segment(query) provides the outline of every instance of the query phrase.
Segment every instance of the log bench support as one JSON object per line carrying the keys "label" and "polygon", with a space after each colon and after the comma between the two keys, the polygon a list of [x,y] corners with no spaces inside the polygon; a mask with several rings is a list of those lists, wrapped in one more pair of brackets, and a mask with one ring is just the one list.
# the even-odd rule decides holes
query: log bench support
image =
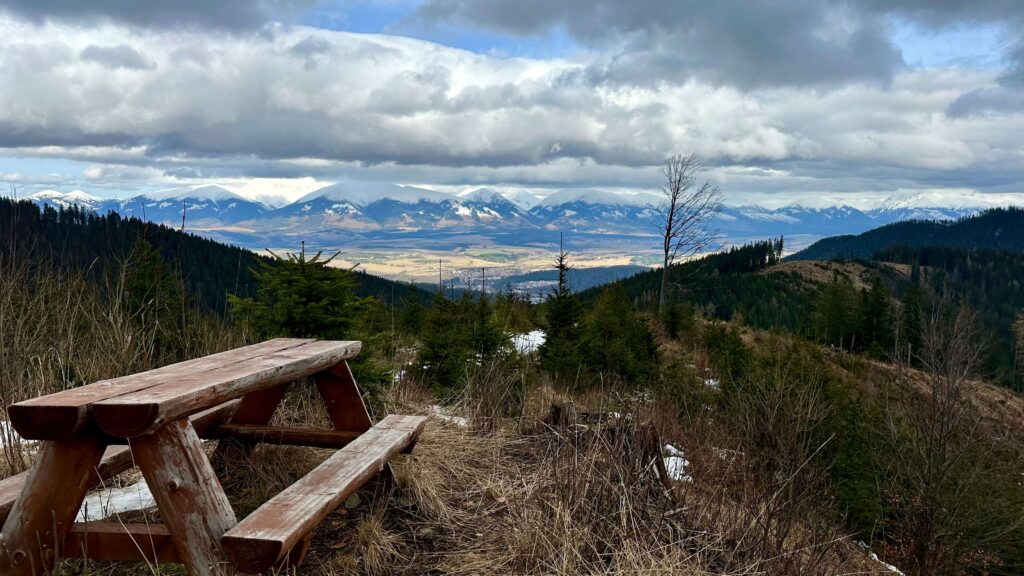
{"label": "log bench support", "polygon": [[[374,426],[346,361],[360,350],[361,343],[278,339],[130,376],[101,382],[10,406],[9,419],[22,437],[43,442],[31,471],[0,481],[0,576],[36,576],[49,573],[58,557],[183,563],[194,576],[260,573],[302,562],[315,526],[350,494],[383,471],[390,478],[389,458],[411,449],[427,421],[423,417],[389,416]],[[332,457],[238,523],[202,444],[201,438],[229,439],[247,452],[258,442],[339,448]],[[74,523],[87,491],[138,464],[166,523],[153,525],[94,522]],[[333,431],[268,425],[292,380],[312,375],[332,423]],[[212,460],[217,463],[227,449],[224,441]]]}

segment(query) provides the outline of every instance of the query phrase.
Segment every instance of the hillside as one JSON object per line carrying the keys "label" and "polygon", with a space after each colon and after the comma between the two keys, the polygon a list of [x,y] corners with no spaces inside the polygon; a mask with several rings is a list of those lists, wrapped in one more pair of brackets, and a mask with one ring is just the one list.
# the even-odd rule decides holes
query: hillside
{"label": "hillside", "polygon": [[897,246],[922,247],[942,247],[1024,251],[1024,208],[996,208],[979,214],[950,221],[926,220],[915,220],[892,223],[857,235],[836,236],[820,240],[788,258],[795,260],[868,259],[878,252]]}
{"label": "hillside", "polygon": [[[99,280],[105,274],[113,274],[118,265],[129,258],[136,243],[143,237],[157,250],[171,270],[180,275],[186,289],[195,301],[205,309],[221,313],[226,312],[226,295],[230,293],[244,296],[251,295],[256,288],[252,271],[268,259],[246,249],[220,243],[196,234],[182,232],[174,228],[133,218],[124,218],[115,212],[104,215],[72,205],[56,209],[48,206],[40,207],[29,201],[16,202],[0,197],[0,256],[17,260],[40,258],[75,270],[88,271]],[[386,301],[414,298],[422,302],[428,302],[431,294],[410,285],[359,272],[361,296],[373,296]]]}

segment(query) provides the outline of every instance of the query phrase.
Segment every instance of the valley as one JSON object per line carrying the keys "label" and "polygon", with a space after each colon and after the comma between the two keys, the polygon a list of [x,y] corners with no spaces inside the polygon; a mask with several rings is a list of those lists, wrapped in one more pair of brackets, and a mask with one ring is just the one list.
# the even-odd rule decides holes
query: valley
{"label": "valley", "polygon": [[[103,198],[80,191],[42,191],[27,197],[39,205],[54,208],[77,206],[102,214],[111,212],[188,231],[222,242],[259,251],[294,253],[304,245],[307,250],[340,253],[337,265],[358,266],[370,273],[396,280],[436,284],[440,260],[442,281],[457,287],[479,285],[482,268],[491,279],[488,288],[504,289],[501,277],[547,269],[560,241],[571,251],[577,268],[601,268],[624,265],[659,266],[660,195],[648,193],[625,194],[581,188],[556,191],[543,198],[521,191],[499,192],[485,187],[452,194],[425,188],[378,182],[346,182],[319,188],[290,203],[265,203],[214,185],[181,188],[118,199]],[[709,224],[717,233],[716,249],[738,246],[774,235],[785,236],[787,253],[797,252],[825,237],[854,234],[899,221],[926,219],[952,221],[992,207],[994,201],[985,197],[940,197],[924,194],[897,194],[871,207],[858,208],[830,202],[795,202],[776,208],[725,204]]]}

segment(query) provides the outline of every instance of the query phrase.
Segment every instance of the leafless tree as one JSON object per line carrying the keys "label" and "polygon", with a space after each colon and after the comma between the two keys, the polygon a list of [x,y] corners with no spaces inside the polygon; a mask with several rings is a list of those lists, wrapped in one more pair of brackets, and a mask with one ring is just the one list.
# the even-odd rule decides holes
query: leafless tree
{"label": "leafless tree", "polygon": [[909,574],[958,574],[983,566],[990,560],[984,550],[1006,542],[1021,521],[1005,515],[1004,502],[992,496],[1002,491],[1000,478],[1012,472],[1001,467],[994,455],[997,442],[981,424],[983,418],[971,397],[979,395],[980,385],[974,380],[983,363],[986,340],[973,313],[966,309],[947,311],[936,305],[921,327],[921,344],[910,358],[896,357],[897,378],[895,396],[886,400],[885,415],[889,448],[885,457],[888,499],[892,520],[888,523],[886,548],[893,561]]}
{"label": "leafless tree", "polygon": [[663,314],[666,308],[670,289],[670,267],[678,260],[692,256],[704,250],[715,240],[717,232],[709,228],[710,219],[719,211],[722,192],[708,181],[698,185],[696,174],[702,165],[695,155],[684,156],[676,154],[666,158],[662,171],[665,180],[662,189],[665,199],[662,209],[663,224],[661,230],[663,242],[663,273],[659,297],[659,313]]}

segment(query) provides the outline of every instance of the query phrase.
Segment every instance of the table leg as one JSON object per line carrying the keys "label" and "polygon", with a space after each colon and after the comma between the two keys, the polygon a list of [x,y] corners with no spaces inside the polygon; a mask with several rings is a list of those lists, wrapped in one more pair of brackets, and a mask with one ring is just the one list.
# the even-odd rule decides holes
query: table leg
{"label": "table leg", "polygon": [[169,424],[151,434],[134,439],[131,444],[138,464],[153,494],[161,515],[181,558],[193,576],[231,575],[235,573],[222,554],[221,538],[225,532],[237,524],[235,515],[204,451],[201,442],[192,425],[186,418]]}
{"label": "table leg", "polygon": [[0,575],[37,576],[49,572],[59,556],[59,543],[63,542],[75,519],[90,484],[90,479],[101,460],[106,446],[104,441],[93,436],[66,441],[47,441],[43,443],[23,488],[3,526],[0,536]]}
{"label": "table leg", "polygon": [[[279,386],[250,393],[244,396],[239,407],[229,421],[234,424],[243,424],[264,425],[269,424],[274,413],[283,400],[290,384],[284,384]],[[226,438],[219,441],[213,456],[213,462],[214,468],[223,471],[225,462],[250,455],[255,447],[254,442]]]}
{"label": "table leg", "polygon": [[315,375],[314,379],[319,393],[325,404],[326,408],[335,430],[362,432],[369,430],[373,424],[368,411],[360,393],[347,361],[342,361],[328,370]]}
{"label": "table leg", "polygon": [[[374,425],[347,361],[342,361],[329,369],[315,375],[314,379],[319,393],[324,402],[335,431],[365,432]],[[386,462],[383,469],[377,478],[388,490],[395,485],[394,474],[389,462]]]}

